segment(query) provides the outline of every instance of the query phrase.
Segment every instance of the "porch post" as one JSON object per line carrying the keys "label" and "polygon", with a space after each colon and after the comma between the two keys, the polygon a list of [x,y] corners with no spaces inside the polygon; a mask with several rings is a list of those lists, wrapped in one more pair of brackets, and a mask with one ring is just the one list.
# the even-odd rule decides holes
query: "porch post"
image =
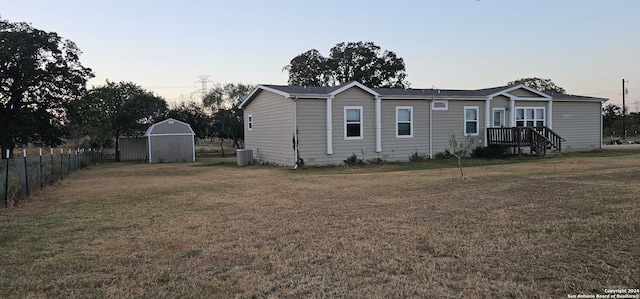
{"label": "porch post", "polygon": [[326,153],[329,155],[333,154],[332,143],[332,101],[333,97],[328,97],[326,100],[326,136],[326,144],[327,148],[326,149]]}
{"label": "porch post", "polygon": [[515,99],[511,97],[510,96],[509,107],[509,112],[510,110],[509,117],[510,118],[509,125],[510,127],[514,127],[516,126],[515,115]]}
{"label": "porch post", "polygon": [[375,125],[376,147],[376,152],[379,152],[378,153],[382,152],[381,137],[381,100],[380,98],[377,94],[375,97]]}
{"label": "porch post", "polygon": [[546,126],[550,129],[552,129],[552,125],[553,109],[553,102],[550,98],[547,104],[547,113],[546,118],[547,116],[546,122]]}
{"label": "porch post", "polygon": [[491,114],[491,98],[487,98],[485,102],[485,118],[484,137],[484,147],[488,147],[488,141],[487,130],[491,125],[491,120],[490,122]]}

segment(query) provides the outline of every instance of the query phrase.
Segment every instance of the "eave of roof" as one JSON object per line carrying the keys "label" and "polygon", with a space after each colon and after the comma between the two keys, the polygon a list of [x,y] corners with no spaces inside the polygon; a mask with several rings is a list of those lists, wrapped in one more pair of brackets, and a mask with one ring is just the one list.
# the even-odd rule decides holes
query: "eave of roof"
{"label": "eave of roof", "polygon": [[517,85],[503,86],[482,89],[472,90],[440,89],[415,89],[385,88],[369,88],[355,81],[337,86],[324,87],[320,86],[301,86],[279,85],[259,85],[247,98],[240,106],[242,108],[247,105],[260,89],[270,91],[281,95],[287,98],[296,98],[317,99],[330,98],[343,91],[352,87],[356,86],[382,99],[483,99],[500,95],[508,95],[507,93],[516,89],[523,88],[544,98],[562,101],[606,101],[609,99],[552,93],[544,93],[521,84]]}

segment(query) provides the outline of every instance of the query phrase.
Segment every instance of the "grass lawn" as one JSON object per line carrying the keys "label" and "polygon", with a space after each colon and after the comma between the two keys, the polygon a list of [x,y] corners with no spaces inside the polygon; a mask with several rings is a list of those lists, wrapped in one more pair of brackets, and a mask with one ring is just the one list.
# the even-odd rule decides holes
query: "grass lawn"
{"label": "grass lawn", "polygon": [[466,162],[465,174],[472,179],[463,181],[453,160],[349,168],[343,167],[290,169],[256,166],[240,168],[219,159],[177,164],[105,164],[85,169],[10,209],[0,209],[0,298],[80,297],[85,298],[177,297],[198,298],[410,298],[537,298],[567,298],[567,294],[604,294],[604,289],[640,288],[640,151],[564,155],[550,158],[491,162],[480,160]]}

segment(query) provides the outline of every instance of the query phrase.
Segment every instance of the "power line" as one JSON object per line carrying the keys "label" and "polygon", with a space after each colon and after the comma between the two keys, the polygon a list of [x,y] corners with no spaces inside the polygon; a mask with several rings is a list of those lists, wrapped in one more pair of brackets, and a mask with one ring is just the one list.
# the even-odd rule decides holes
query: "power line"
{"label": "power line", "polygon": [[193,99],[193,95],[199,95],[199,100],[205,99],[204,98],[208,92],[208,83],[212,82],[214,81],[208,80],[209,76],[210,75],[202,75],[198,76],[200,80],[195,82],[196,84],[199,83],[200,85],[200,89],[195,91],[190,94]]}
{"label": "power line", "polygon": [[640,65],[640,62],[637,62],[633,63],[622,65],[615,66],[603,68],[592,70],[585,71],[572,73],[564,74],[554,76],[554,78],[560,77],[564,77],[582,74],[593,72],[596,72],[606,70],[614,69],[632,66],[636,65]]}

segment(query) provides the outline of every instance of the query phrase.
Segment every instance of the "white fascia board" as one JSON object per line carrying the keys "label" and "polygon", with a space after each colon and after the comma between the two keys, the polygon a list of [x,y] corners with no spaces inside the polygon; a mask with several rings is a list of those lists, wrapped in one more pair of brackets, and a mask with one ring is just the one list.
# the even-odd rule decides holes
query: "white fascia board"
{"label": "white fascia board", "polygon": [[609,100],[610,99],[602,98],[554,98],[553,101],[560,102],[599,102],[603,103]]}
{"label": "white fascia board", "polygon": [[290,95],[285,98],[307,99],[312,99],[325,100],[329,97],[333,97],[331,95],[327,94],[288,94]]}
{"label": "white fascia board", "polygon": [[350,82],[352,83],[347,84],[329,94],[332,96],[334,96],[340,93],[353,87],[358,87],[371,94],[375,96],[379,96],[381,95],[371,89],[356,81]]}
{"label": "white fascia board", "polygon": [[193,136],[196,134],[192,133],[166,133],[162,134],[152,134],[146,135],[147,137],[152,136],[150,137],[165,136]]}
{"label": "white fascia board", "polygon": [[[529,87],[523,84],[519,84],[504,89],[498,92],[489,95],[486,97],[494,97],[500,95],[506,96],[509,97],[515,97],[512,95],[507,93],[509,92],[517,89],[521,89],[521,88],[536,94],[540,95],[545,101],[550,100],[551,100],[551,96],[545,93],[539,91],[535,89]],[[519,98],[522,99],[524,98]]]}
{"label": "white fascia board", "polygon": [[514,96],[510,97],[517,101],[551,101],[552,99],[553,98],[537,97],[521,97]]}
{"label": "white fascia board", "polygon": [[390,95],[388,96],[380,96],[380,100],[457,100],[461,101],[472,100],[479,100],[483,101],[488,98],[485,96],[472,96],[468,97],[452,96],[430,96],[426,95],[414,96],[396,96]]}

